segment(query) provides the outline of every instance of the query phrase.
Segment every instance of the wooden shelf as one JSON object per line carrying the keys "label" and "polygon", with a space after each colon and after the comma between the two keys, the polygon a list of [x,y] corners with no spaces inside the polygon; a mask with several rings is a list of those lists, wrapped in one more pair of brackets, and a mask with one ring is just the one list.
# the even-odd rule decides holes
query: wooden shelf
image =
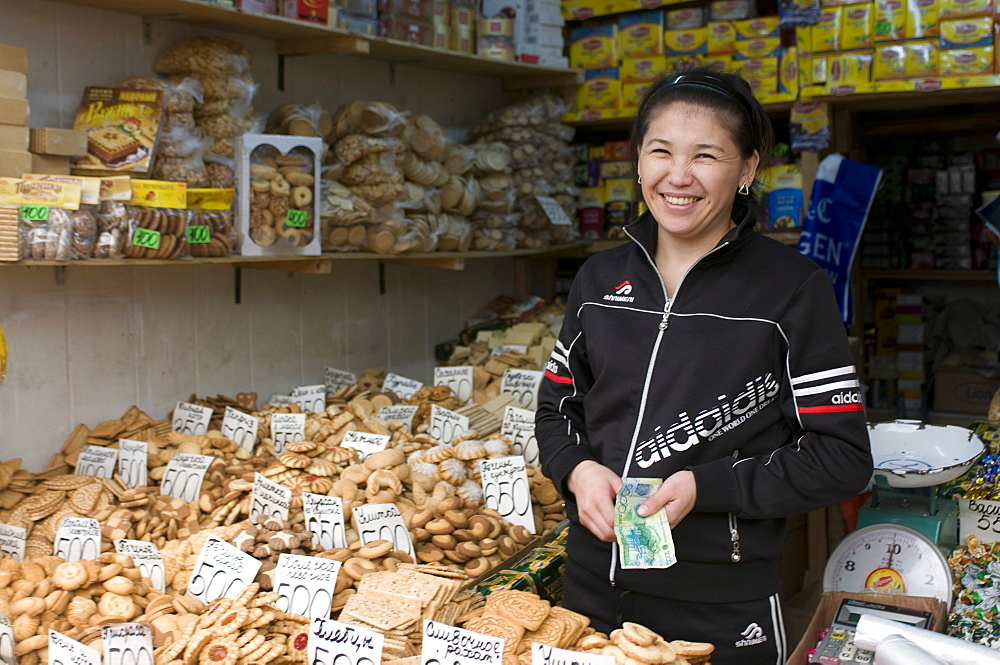
{"label": "wooden shelf", "polygon": [[344,31],[277,16],[245,12],[193,0],[59,0],[64,2],[143,16],[148,19],[175,20],[190,24],[237,32],[276,40],[278,54],[285,55],[332,53],[365,55],[389,62],[410,64],[427,68],[503,79],[509,89],[574,86],[583,82],[583,71],[503,61],[427,47],[389,39],[351,34]]}
{"label": "wooden shelf", "polygon": [[896,270],[860,270],[860,276],[867,280],[888,280],[911,281],[915,280],[928,281],[959,281],[972,282],[997,280],[997,272],[990,270],[913,270],[900,269]]}

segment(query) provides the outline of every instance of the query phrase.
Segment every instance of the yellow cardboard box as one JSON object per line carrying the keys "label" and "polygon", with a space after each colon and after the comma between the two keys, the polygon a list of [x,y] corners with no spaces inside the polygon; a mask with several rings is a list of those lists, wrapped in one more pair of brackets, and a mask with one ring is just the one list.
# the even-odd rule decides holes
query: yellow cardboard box
{"label": "yellow cardboard box", "polygon": [[782,40],[779,37],[754,40],[742,40],[735,42],[734,60],[740,60],[757,59],[778,56]]}
{"label": "yellow cardboard box", "polygon": [[624,108],[633,108],[637,107],[649,88],[653,84],[650,82],[637,82],[633,83],[622,83],[622,104]]}
{"label": "yellow cardboard box", "polygon": [[994,0],[939,0],[939,19],[979,16],[992,16],[995,12],[995,4]]}
{"label": "yellow cardboard box", "polygon": [[937,41],[932,39],[905,41],[906,58],[905,67],[906,78],[934,77],[939,74],[939,49]]}
{"label": "yellow cardboard box", "polygon": [[819,23],[813,26],[811,31],[812,37],[812,52],[816,53],[836,51],[840,50],[840,42],[843,11],[843,7],[824,7],[821,11]]}
{"label": "yellow cardboard box", "polygon": [[874,37],[874,42],[895,41],[903,39],[905,34],[906,20],[906,9],[905,0],[875,0]]}
{"label": "yellow cardboard box", "polygon": [[778,84],[779,92],[790,94],[797,97],[799,89],[799,62],[797,49],[793,47],[791,48],[783,49],[779,57],[779,77]]}
{"label": "yellow cardboard box", "polygon": [[735,46],[735,29],[731,21],[712,21],[707,24],[708,35],[707,52],[710,54],[729,54],[734,52]]}
{"label": "yellow cardboard box", "polygon": [[626,15],[619,18],[618,25],[618,55],[623,58],[659,54],[663,52],[662,36],[663,32],[663,14],[659,11],[652,11]]}
{"label": "yellow cardboard box", "polygon": [[871,79],[872,51],[859,51],[855,52],[846,52],[827,55],[827,85],[832,88],[837,86],[852,85],[856,86],[869,83]]}
{"label": "yellow cardboard box", "polygon": [[780,37],[780,19],[776,16],[770,16],[734,21],[734,27],[736,31],[736,40],[742,40],[759,39],[775,37]]}
{"label": "yellow cardboard box", "polygon": [[698,28],[689,30],[668,30],[664,32],[664,55],[669,56],[679,56],[696,54],[702,55],[707,53],[708,41],[708,28]]}
{"label": "yellow cardboard box", "polygon": [[938,35],[938,5],[937,0],[906,0],[906,18],[905,39],[918,39]]}
{"label": "yellow cardboard box", "polygon": [[874,5],[868,2],[844,6],[842,10],[842,21],[839,47],[843,50],[850,50],[866,48],[870,48],[873,44],[874,12]]}
{"label": "yellow cardboard box", "polygon": [[944,49],[959,48],[966,49],[993,45],[993,18],[988,16],[943,20],[939,21],[940,47]]}
{"label": "yellow cardboard box", "polygon": [[939,71],[941,76],[971,76],[992,73],[995,59],[994,46],[983,46],[964,49],[942,49],[939,53]]}
{"label": "yellow cardboard box", "polygon": [[578,88],[577,99],[577,110],[585,111],[621,108],[621,88],[620,71],[618,67],[609,67],[600,69],[593,69],[585,72],[585,82]]}
{"label": "yellow cardboard box", "polygon": [[664,55],[651,55],[632,58],[623,58],[620,69],[621,79],[624,83],[652,82],[666,71],[666,61]]}
{"label": "yellow cardboard box", "polygon": [[906,68],[906,46],[900,42],[891,44],[881,44],[875,47],[872,62],[872,80],[879,81],[903,79],[907,77]]}
{"label": "yellow cardboard box", "polygon": [[617,47],[617,26],[611,23],[588,26],[581,26],[570,30],[570,48],[569,52],[570,66],[574,68],[591,69],[597,69],[614,66],[618,60]]}

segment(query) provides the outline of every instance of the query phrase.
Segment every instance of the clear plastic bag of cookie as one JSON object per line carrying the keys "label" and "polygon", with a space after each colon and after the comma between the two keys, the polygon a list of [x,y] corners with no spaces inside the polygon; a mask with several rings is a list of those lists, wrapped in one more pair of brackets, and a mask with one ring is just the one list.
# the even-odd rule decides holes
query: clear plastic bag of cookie
{"label": "clear plastic bag of cookie", "polygon": [[188,215],[186,235],[190,257],[221,257],[230,255],[235,247],[237,238],[233,221],[233,211],[234,189],[215,189],[187,189]]}
{"label": "clear plastic bag of cookie", "polygon": [[251,54],[245,46],[235,41],[217,37],[197,37],[188,39],[161,53],[154,62],[153,70],[162,75],[174,75],[189,72],[197,72],[215,75],[235,74],[247,72],[250,64]]}
{"label": "clear plastic bag of cookie", "polygon": [[58,260],[63,261],[71,259],[73,223],[72,211],[50,206],[46,226],[46,230],[43,235],[45,240],[43,258],[47,260]]}
{"label": "clear plastic bag of cookie", "polygon": [[98,233],[92,258],[114,259],[121,258],[124,246],[124,238],[128,228],[127,205],[120,201],[106,200],[99,203],[97,216],[98,226]]}
{"label": "clear plastic bag of cookie", "polygon": [[400,136],[405,132],[410,111],[401,112],[387,102],[369,102],[358,100],[341,107],[333,115],[333,129],[330,139],[338,139],[351,133],[362,133],[372,136],[388,137],[393,136]]}
{"label": "clear plastic bag of cookie", "polygon": [[184,256],[187,249],[186,235],[187,219],[187,206],[186,187],[183,183],[153,180],[133,180],[132,200],[126,209],[127,229],[123,251],[124,257],[135,259],[175,260]]}
{"label": "clear plastic bag of cookie", "polygon": [[196,130],[197,126],[195,118],[192,113],[174,113],[164,115],[161,121],[161,131],[169,131],[180,128],[186,129],[190,131]]}
{"label": "clear plastic bag of cookie", "polygon": [[125,79],[118,86],[122,88],[133,90],[160,90],[163,94],[164,109],[167,114],[184,113],[192,114],[196,105],[202,103],[204,96],[204,88],[200,81],[191,77],[183,77],[173,80],[136,77]]}
{"label": "clear plastic bag of cookie", "polygon": [[176,127],[172,129],[161,132],[157,146],[156,153],[157,158],[164,157],[177,158],[188,157],[198,152],[204,153],[208,151],[208,147],[213,141],[203,138],[198,128]]}
{"label": "clear plastic bag of cookie", "polygon": [[317,102],[308,106],[300,104],[284,104],[273,111],[267,118],[263,133],[284,135],[325,138],[333,130],[333,116]]}
{"label": "clear plastic bag of cookie", "polygon": [[81,205],[79,209],[71,212],[71,260],[90,259],[93,255],[98,237],[98,205]]}
{"label": "clear plastic bag of cookie", "polygon": [[152,177],[156,179],[183,182],[189,187],[197,188],[202,187],[207,187],[209,183],[208,176],[204,161],[204,156],[208,147],[213,141],[209,138],[199,138],[190,138],[188,147],[192,150],[187,156],[172,156],[158,155],[153,166]]}
{"label": "clear plastic bag of cookie", "polygon": [[208,186],[211,188],[231,188],[235,186],[235,163],[233,159],[210,153],[206,153],[204,158],[206,171],[208,175]]}

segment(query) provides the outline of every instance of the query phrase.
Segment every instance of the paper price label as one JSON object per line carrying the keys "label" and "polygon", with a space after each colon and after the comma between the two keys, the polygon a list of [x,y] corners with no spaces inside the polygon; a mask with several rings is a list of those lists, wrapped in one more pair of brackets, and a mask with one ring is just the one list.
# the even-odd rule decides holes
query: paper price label
{"label": "paper price label", "polygon": [[357,384],[357,377],[354,373],[333,368],[327,367],[324,374],[324,384],[328,395],[332,395],[341,388],[353,386]]}
{"label": "paper price label", "polygon": [[291,397],[286,395],[281,395],[273,394],[267,402],[267,403],[277,407],[287,406],[293,403]]}
{"label": "paper price label", "polygon": [[503,375],[499,392],[512,395],[521,408],[532,410],[537,408],[538,389],[543,375],[542,371],[513,369],[508,368]]}
{"label": "paper price label", "polygon": [[159,231],[138,227],[133,231],[132,242],[133,246],[153,249],[159,249],[161,242],[161,232]]}
{"label": "paper price label", "polygon": [[276,413],[271,415],[271,431],[272,445],[277,454],[283,453],[288,444],[304,440],[304,428],[306,416],[304,413],[280,414]]}
{"label": "paper price label", "polygon": [[326,407],[326,389],[325,385],[299,386],[292,391],[291,396],[293,403],[298,404],[303,411],[317,413],[324,411]]}
{"label": "paper price label", "polygon": [[6,616],[0,615],[0,661],[6,665],[18,665],[17,659],[14,653],[14,640],[12,626],[11,622]]}
{"label": "paper price label", "polygon": [[141,623],[104,624],[101,629],[102,642],[104,654],[104,665],[152,665],[154,661],[153,654],[153,631],[151,626]]}
{"label": "paper price label", "polygon": [[614,657],[593,653],[583,653],[555,647],[535,642],[531,646],[531,665],[615,665]]}
{"label": "paper price label", "polygon": [[76,468],[76,475],[84,475],[111,479],[115,473],[118,456],[118,450],[106,448],[99,446],[87,446],[79,453]]}
{"label": "paper price label", "polygon": [[410,398],[416,391],[424,386],[421,382],[389,372],[384,381],[382,390],[385,392],[392,392],[402,399]]}
{"label": "paper price label", "polygon": [[254,451],[259,424],[259,419],[227,405],[221,429],[223,437],[234,441],[243,449],[249,452]]}
{"label": "paper price label", "polygon": [[172,429],[177,433],[189,435],[203,435],[207,433],[213,412],[211,408],[183,402],[178,402],[173,412]]}
{"label": "paper price label", "polygon": [[210,456],[185,453],[178,453],[169,462],[161,483],[161,493],[173,497],[178,498],[187,503],[196,500],[200,497],[201,488],[205,473],[215,459]]}
{"label": "paper price label", "polygon": [[4,554],[18,561],[24,561],[25,545],[27,533],[25,528],[18,527],[6,524],[0,524],[0,550]]}
{"label": "paper price label", "polygon": [[147,469],[148,465],[148,446],[147,442],[124,439],[120,439],[119,444],[118,467],[118,473],[128,487],[133,488],[148,485]]}
{"label": "paper price label", "polygon": [[403,422],[407,432],[411,432],[413,418],[419,407],[415,406],[387,406],[381,408],[377,413],[377,418],[386,422],[397,421]]}
{"label": "paper price label", "polygon": [[512,456],[504,458],[480,460],[481,479],[485,506],[498,512],[509,522],[522,525],[532,533],[535,533],[534,517],[531,504],[531,496],[524,457],[519,456]]}
{"label": "paper price label", "polygon": [[380,665],[384,642],[384,634],[379,632],[322,618],[315,618],[311,621],[307,652],[309,665]]}
{"label": "paper price label", "polygon": [[286,223],[289,227],[302,228],[306,228],[308,221],[308,212],[305,210],[300,210],[288,209],[286,217]]}
{"label": "paper price label", "polygon": [[526,345],[502,345],[494,348],[491,352],[490,356],[493,357],[501,355],[510,352],[518,352],[523,354],[527,354],[528,348]]}
{"label": "paper price label", "polygon": [[433,404],[431,410],[430,436],[444,444],[450,444],[457,437],[469,430],[469,421],[467,417]]}
{"label": "paper price label", "polygon": [[527,466],[535,467],[539,466],[539,454],[535,432],[535,411],[509,406],[505,408],[500,434],[511,439],[512,444],[512,454],[524,456]]}
{"label": "paper price label", "polygon": [[415,559],[414,547],[409,532],[397,507],[393,504],[368,504],[353,508],[354,523],[359,532],[362,545],[378,540],[388,540],[394,543],[393,550],[402,550]]}
{"label": "paper price label", "polygon": [[536,196],[535,198],[542,208],[548,218],[553,225],[572,225],[572,221],[568,216],[563,208],[556,199],[550,197]]}
{"label": "paper price label", "polygon": [[45,205],[21,205],[18,211],[20,221],[30,222],[35,221],[47,221],[49,216],[49,206]]}
{"label": "paper price label", "polygon": [[48,665],[101,665],[101,653],[96,650],[66,636],[49,628],[48,637]]}
{"label": "paper price label", "polygon": [[250,502],[249,519],[253,521],[260,516],[273,517],[282,521],[287,521],[291,497],[291,490],[271,480],[259,473],[255,473],[255,477]]}
{"label": "paper price label", "polygon": [[424,619],[421,661],[421,665],[502,665],[504,639],[478,633],[446,624]]}
{"label": "paper price label", "polygon": [[236,598],[255,578],[261,566],[261,562],[215,536],[209,536],[200,552],[187,588],[189,594],[207,604],[219,597]]}
{"label": "paper price label", "polygon": [[463,403],[466,402],[471,398],[473,389],[473,368],[470,366],[458,366],[456,367],[436,367],[434,370],[434,385],[444,385],[449,387],[452,391]]}
{"label": "paper price label", "polygon": [[994,501],[982,499],[964,499],[958,499],[959,507],[959,520],[960,542],[967,542],[968,536],[972,535],[976,537],[980,543],[986,544],[1000,541],[1000,501]]}
{"label": "paper price label", "polygon": [[311,618],[329,618],[331,609],[333,592],[341,565],[340,561],[316,557],[281,553],[274,574],[274,590],[282,596],[273,604],[283,611]]}
{"label": "paper price label", "polygon": [[54,546],[54,555],[64,559],[68,562],[82,560],[95,560],[99,557],[101,550],[101,533],[99,520],[88,518],[66,517],[61,523],[58,529]]}
{"label": "paper price label", "polygon": [[362,461],[370,455],[385,449],[387,444],[390,439],[390,435],[384,435],[366,432],[354,431],[350,431],[345,434],[340,447],[351,448],[359,452]]}
{"label": "paper price label", "polygon": [[312,533],[323,549],[330,549],[347,546],[343,508],[341,498],[310,493],[303,493],[303,506],[306,525],[306,529]]}
{"label": "paper price label", "polygon": [[187,242],[191,244],[205,244],[210,243],[212,238],[211,227],[207,225],[195,225],[186,227],[186,234]]}
{"label": "paper price label", "polygon": [[123,539],[113,541],[117,552],[129,556],[140,570],[143,576],[151,580],[155,588],[161,591],[165,591],[165,579],[163,562],[159,551],[155,544],[146,541]]}

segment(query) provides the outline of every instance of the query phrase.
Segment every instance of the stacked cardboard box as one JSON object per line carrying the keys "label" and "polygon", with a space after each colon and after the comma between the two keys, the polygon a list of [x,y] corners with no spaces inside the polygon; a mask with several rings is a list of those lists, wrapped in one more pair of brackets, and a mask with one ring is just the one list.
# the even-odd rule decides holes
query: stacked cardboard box
{"label": "stacked cardboard box", "polygon": [[29,151],[29,106],[26,94],[27,88],[27,53],[25,49],[0,44],[0,176],[19,177],[23,174],[32,170],[31,155]]}

